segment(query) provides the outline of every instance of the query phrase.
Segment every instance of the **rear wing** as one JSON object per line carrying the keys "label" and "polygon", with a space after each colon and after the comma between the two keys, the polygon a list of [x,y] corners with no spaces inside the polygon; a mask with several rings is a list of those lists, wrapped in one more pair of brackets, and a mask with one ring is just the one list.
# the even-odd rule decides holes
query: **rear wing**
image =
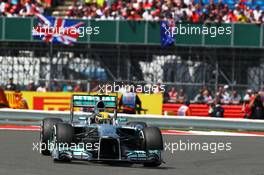
{"label": "rear wing", "polygon": [[116,117],[117,101],[117,96],[99,95],[72,95],[71,102],[71,122],[73,122],[73,117],[74,109],[73,109],[74,107],[89,108],[95,108],[97,104],[99,101],[103,101],[106,109],[114,109],[114,117]]}
{"label": "rear wing", "polygon": [[117,98],[116,96],[100,95],[72,95],[72,107],[81,107],[94,108],[99,101],[103,101],[105,105],[105,108],[117,108]]}

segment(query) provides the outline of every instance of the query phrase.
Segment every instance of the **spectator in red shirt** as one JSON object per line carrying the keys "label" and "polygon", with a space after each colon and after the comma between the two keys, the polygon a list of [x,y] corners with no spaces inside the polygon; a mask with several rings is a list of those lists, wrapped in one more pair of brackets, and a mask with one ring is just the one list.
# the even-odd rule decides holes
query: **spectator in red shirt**
{"label": "spectator in red shirt", "polygon": [[244,117],[246,118],[250,118],[252,113],[252,112],[251,108],[249,104],[250,104],[250,99],[248,98],[244,98],[244,102],[242,108],[242,112],[244,113]]}
{"label": "spectator in red shirt", "polygon": [[200,17],[198,13],[195,11],[193,11],[192,18],[192,22],[194,23],[198,23],[200,21]]}
{"label": "spectator in red shirt", "polygon": [[174,87],[173,86],[169,92],[168,91],[169,100],[168,101],[172,103],[176,103],[177,102],[177,98],[178,94]]}
{"label": "spectator in red shirt", "polygon": [[81,82],[79,80],[74,87],[73,91],[76,92],[81,92],[82,91],[81,86]]}
{"label": "spectator in red shirt", "polygon": [[147,0],[143,3],[143,7],[145,10],[150,9],[151,9],[152,5],[152,3]]}
{"label": "spectator in red shirt", "polygon": [[245,2],[245,0],[240,0],[240,2],[238,4],[239,8],[245,10],[247,9],[247,6],[242,2]]}

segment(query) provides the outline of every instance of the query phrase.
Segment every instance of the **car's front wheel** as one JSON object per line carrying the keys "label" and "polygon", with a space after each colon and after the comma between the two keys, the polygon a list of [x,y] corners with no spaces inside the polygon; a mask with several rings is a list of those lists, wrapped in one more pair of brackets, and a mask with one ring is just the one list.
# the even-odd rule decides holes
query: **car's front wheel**
{"label": "car's front wheel", "polygon": [[[155,127],[147,127],[143,129],[143,137],[144,135],[143,144],[143,149],[147,152],[154,150],[159,152],[163,150],[163,140],[161,132],[159,128]],[[158,153],[152,153],[150,162],[144,163],[142,164],[146,167],[155,167],[160,166],[162,162],[161,157],[162,156]]]}
{"label": "car's front wheel", "polygon": [[161,132],[159,128],[155,127],[147,127],[143,129],[144,141],[144,148],[146,151],[153,150],[163,150],[163,140]]}
{"label": "car's front wheel", "polygon": [[[73,143],[74,139],[74,131],[73,126],[67,123],[57,123],[54,127],[53,138],[55,145],[54,145],[59,153],[61,149],[62,150],[70,150],[71,147]],[[54,161],[69,161],[71,160],[70,157],[67,156],[67,154],[60,155],[60,153],[57,158],[54,158]]]}

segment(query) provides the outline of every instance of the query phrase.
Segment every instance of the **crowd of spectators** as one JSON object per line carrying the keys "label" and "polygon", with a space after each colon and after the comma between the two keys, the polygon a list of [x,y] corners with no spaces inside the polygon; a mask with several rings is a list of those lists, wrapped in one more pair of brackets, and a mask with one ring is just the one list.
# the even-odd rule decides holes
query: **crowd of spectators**
{"label": "crowd of spectators", "polygon": [[56,81],[52,81],[50,86],[49,87],[49,83],[41,82],[36,86],[34,83],[34,82],[29,83],[25,90],[41,92],[86,92],[90,91],[94,92],[98,90],[98,85],[97,81],[93,81],[88,83],[89,84],[80,82],[82,81],[73,82],[69,81],[64,83],[59,83]]}
{"label": "crowd of spectators", "polygon": [[173,86],[168,92],[168,97],[166,103],[180,103],[183,108],[187,110],[186,103],[190,101],[195,104],[207,104],[209,107],[209,115],[212,117],[224,117],[224,109],[221,105],[242,105],[242,111],[245,118],[254,119],[264,119],[264,86],[258,91],[254,91],[250,89],[246,90],[246,91],[242,97],[236,90],[233,90],[227,85],[223,86],[220,86],[215,94],[211,96],[211,91],[206,87],[199,90],[199,93],[195,96],[193,100],[191,100],[186,97],[184,102],[178,99],[178,94],[183,93],[181,88],[178,92]]}
{"label": "crowd of spectators", "polygon": [[[73,0],[73,5],[69,6],[67,11],[66,16],[72,18],[98,19],[105,20],[120,20],[124,19],[129,20],[173,20],[177,22],[190,22],[194,23],[203,22],[209,22],[228,23],[232,22],[249,23],[264,23],[264,2],[259,0],[180,0],[107,0]],[[0,16],[5,16],[9,17],[14,16],[31,16],[35,13],[43,13],[51,6],[44,0],[0,0]]]}
{"label": "crowd of spectators", "polygon": [[35,81],[31,81],[25,86],[20,86],[14,83],[13,78],[10,78],[8,82],[5,84],[3,89],[5,90],[12,91],[18,91],[16,90],[23,91],[28,91],[47,92],[85,92],[92,91],[94,92],[99,90],[99,86],[98,88],[99,83],[97,80],[93,80],[89,82],[84,83],[80,81],[73,82],[69,81],[65,82],[51,81],[51,83],[49,86],[49,82],[40,81],[39,83],[33,82]]}
{"label": "crowd of spectators", "polygon": [[0,16],[14,17],[21,16],[21,17],[32,16],[36,13],[41,13],[43,14],[45,10],[49,7],[45,0],[0,0]]}
{"label": "crowd of spectators", "polygon": [[[183,104],[187,101],[197,104],[211,104],[216,102],[220,104],[224,104],[228,105],[231,104],[235,105],[242,104],[245,102],[252,101],[252,98],[259,94],[261,100],[264,102],[264,87],[260,90],[255,92],[251,89],[247,89],[244,93],[239,94],[236,90],[232,88],[227,85],[219,86],[217,91],[214,95],[208,87],[204,87],[200,89],[196,95],[192,98],[183,88],[176,89],[175,87],[166,87],[162,86],[164,89],[163,91],[160,83],[155,85],[156,88],[151,90],[143,91],[141,92],[150,94],[155,93],[162,93],[164,97],[164,103],[179,103]],[[13,82],[13,78],[10,78],[4,87],[5,90],[9,90],[13,91],[20,90],[32,91],[43,92],[82,92],[94,91],[92,92],[100,91],[100,82],[96,80],[92,80],[88,82],[76,81],[69,81],[61,82],[54,80],[50,82],[46,81],[47,82],[41,81],[39,83],[33,82],[35,81],[30,81],[27,86],[20,87],[22,86],[17,85]],[[147,83],[146,87],[154,87],[154,85],[148,84]],[[146,89],[146,88],[142,85]]]}
{"label": "crowd of spectators", "polygon": [[[220,104],[227,104],[225,105],[231,104],[235,105],[250,101],[257,95],[260,96],[260,100],[264,102],[264,86],[258,91],[254,91],[248,88],[244,93],[240,95],[235,89],[231,88],[227,85],[219,86],[217,91],[214,95],[209,88],[205,87],[201,88],[197,94],[192,98],[185,92],[184,88],[177,89],[174,87],[166,88],[162,92],[160,86],[162,85],[159,83],[155,86],[158,87],[151,92],[147,91],[144,93],[162,93],[164,96],[164,103],[179,103],[183,104],[187,101],[197,104],[210,104],[216,102]],[[11,77],[5,85],[3,89],[12,91],[21,90],[43,92],[75,92],[100,91],[100,82],[96,80],[92,80],[88,82],[74,81],[59,82],[54,80],[50,82],[44,82],[40,81],[39,83],[35,83],[34,81],[30,81],[27,86],[23,87],[18,86],[14,82]]]}
{"label": "crowd of spectators", "polygon": [[167,102],[174,103],[183,103],[187,100],[188,96],[186,94],[183,89],[178,90],[180,91],[175,91],[177,90],[173,87],[164,95],[168,97],[166,97]]}
{"label": "crowd of spectators", "polygon": [[68,17],[93,19],[112,20],[126,19],[129,20],[169,20],[173,19],[177,22],[191,22],[195,23],[202,22],[211,22],[228,23],[232,22],[249,23],[262,23],[264,20],[264,12],[261,10],[264,9],[264,2],[263,4],[257,0],[228,0],[229,4],[224,0],[163,0],[120,0],[106,1],[102,4],[99,4],[92,0],[76,1],[75,1],[74,5],[70,6],[67,13]]}
{"label": "crowd of spectators", "polygon": [[183,103],[187,100],[191,100],[191,103],[202,104],[209,104],[217,102],[216,103],[229,105],[230,104],[235,105],[242,104],[246,101],[251,101],[254,96],[258,95],[260,96],[262,101],[264,102],[264,87],[260,90],[255,92],[251,89],[247,89],[246,92],[240,95],[235,89],[230,90],[232,89],[227,85],[223,86],[220,86],[215,94],[212,94],[212,93],[209,88],[205,87],[200,89],[197,95],[192,99],[187,96],[183,89],[176,90],[176,88],[175,87],[171,87],[166,94],[166,102],[171,103]]}

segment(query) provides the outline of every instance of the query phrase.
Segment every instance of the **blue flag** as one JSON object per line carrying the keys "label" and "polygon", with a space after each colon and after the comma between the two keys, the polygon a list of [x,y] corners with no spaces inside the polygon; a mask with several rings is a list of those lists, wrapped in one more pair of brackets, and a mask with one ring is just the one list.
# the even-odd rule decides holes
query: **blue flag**
{"label": "blue flag", "polygon": [[174,21],[161,21],[160,24],[160,28],[161,34],[160,32],[161,43],[161,47],[164,47],[169,46],[173,44],[174,44],[175,40],[173,36],[174,36],[172,32],[173,30],[174,25],[175,27]]}

